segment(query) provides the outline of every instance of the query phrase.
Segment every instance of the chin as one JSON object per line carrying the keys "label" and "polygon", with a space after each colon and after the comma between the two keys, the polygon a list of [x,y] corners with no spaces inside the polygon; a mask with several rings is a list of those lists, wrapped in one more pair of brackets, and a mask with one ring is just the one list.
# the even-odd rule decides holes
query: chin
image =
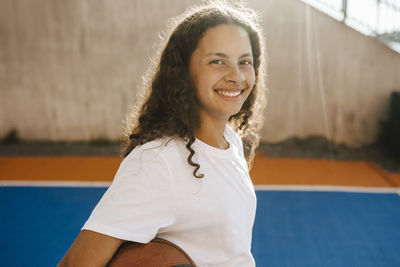
{"label": "chin", "polygon": [[228,119],[232,117],[233,116],[237,115],[240,111],[242,109],[235,109],[237,110],[233,110],[230,112],[225,113],[228,118]]}

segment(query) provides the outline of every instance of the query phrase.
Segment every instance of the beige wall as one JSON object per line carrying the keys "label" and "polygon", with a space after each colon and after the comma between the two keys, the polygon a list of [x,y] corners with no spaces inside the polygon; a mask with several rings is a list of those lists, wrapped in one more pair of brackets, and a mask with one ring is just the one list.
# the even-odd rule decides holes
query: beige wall
{"label": "beige wall", "polygon": [[263,14],[267,33],[269,84],[271,95],[270,102],[265,114],[266,124],[263,130],[263,140],[278,141],[293,136],[305,137],[311,135],[321,135],[340,143],[344,143],[355,146],[371,143],[378,135],[379,123],[386,115],[390,92],[396,89],[400,91],[400,54],[391,50],[372,38],[365,36],[337,21],[296,0],[284,0],[282,1],[270,1],[265,6],[258,0],[257,5]]}
{"label": "beige wall", "polygon": [[[32,1],[12,0],[0,0],[0,137],[15,127],[23,139],[84,140],[102,137],[117,139],[121,132],[124,118],[135,98],[137,87],[141,82],[141,76],[147,67],[149,57],[154,53],[158,38],[157,33],[163,31],[169,17],[178,14],[196,1],[168,0],[141,1],[121,0],[112,1],[88,0],[61,1],[39,0]],[[377,135],[378,121],[385,116],[390,92],[396,88],[400,90],[400,55],[377,42],[316,11],[297,0],[252,0],[249,4],[258,10],[263,17],[268,49],[268,84],[271,94],[269,105],[265,112],[265,126],[262,133],[262,141],[279,141],[292,136],[320,135],[355,146],[372,142]]]}

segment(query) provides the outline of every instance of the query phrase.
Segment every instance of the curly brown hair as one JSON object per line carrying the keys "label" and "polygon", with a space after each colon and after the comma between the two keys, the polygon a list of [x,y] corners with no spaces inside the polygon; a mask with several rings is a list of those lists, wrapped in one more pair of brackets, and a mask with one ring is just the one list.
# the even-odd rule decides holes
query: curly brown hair
{"label": "curly brown hair", "polygon": [[122,155],[125,157],[137,146],[162,137],[179,137],[187,142],[186,147],[190,152],[187,160],[190,165],[194,167],[193,175],[198,178],[203,178],[204,174],[197,174],[200,165],[192,161],[195,152],[191,146],[195,141],[195,133],[200,128],[199,103],[194,85],[189,73],[189,65],[192,53],[196,48],[199,41],[208,29],[224,24],[232,24],[242,27],[248,33],[252,49],[256,81],[254,86],[239,112],[229,118],[229,123],[241,136],[247,161],[250,168],[255,154],[255,149],[259,143],[259,137],[258,132],[262,126],[263,120],[263,112],[266,102],[266,92],[264,72],[264,41],[258,18],[255,12],[241,3],[213,2],[190,8],[179,17],[173,19],[169,36],[165,37],[159,53],[159,60],[155,61],[150,67],[145,78],[141,93],[140,99],[127,119],[127,125],[124,132],[124,140]]}

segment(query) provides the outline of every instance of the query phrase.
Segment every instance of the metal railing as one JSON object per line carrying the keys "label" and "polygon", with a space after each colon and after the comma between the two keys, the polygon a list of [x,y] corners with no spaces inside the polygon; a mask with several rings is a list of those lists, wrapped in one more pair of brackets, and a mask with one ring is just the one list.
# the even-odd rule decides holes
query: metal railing
{"label": "metal railing", "polygon": [[375,37],[393,49],[400,53],[400,0],[300,0],[327,14],[366,35]]}

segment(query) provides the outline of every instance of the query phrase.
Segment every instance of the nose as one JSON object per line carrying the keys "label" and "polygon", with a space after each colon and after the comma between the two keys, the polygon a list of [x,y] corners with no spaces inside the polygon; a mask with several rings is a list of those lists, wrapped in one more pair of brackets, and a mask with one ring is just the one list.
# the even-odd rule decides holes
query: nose
{"label": "nose", "polygon": [[235,83],[237,84],[242,82],[245,80],[245,76],[243,72],[242,72],[238,66],[231,66],[231,67],[227,73],[224,77],[225,81]]}

